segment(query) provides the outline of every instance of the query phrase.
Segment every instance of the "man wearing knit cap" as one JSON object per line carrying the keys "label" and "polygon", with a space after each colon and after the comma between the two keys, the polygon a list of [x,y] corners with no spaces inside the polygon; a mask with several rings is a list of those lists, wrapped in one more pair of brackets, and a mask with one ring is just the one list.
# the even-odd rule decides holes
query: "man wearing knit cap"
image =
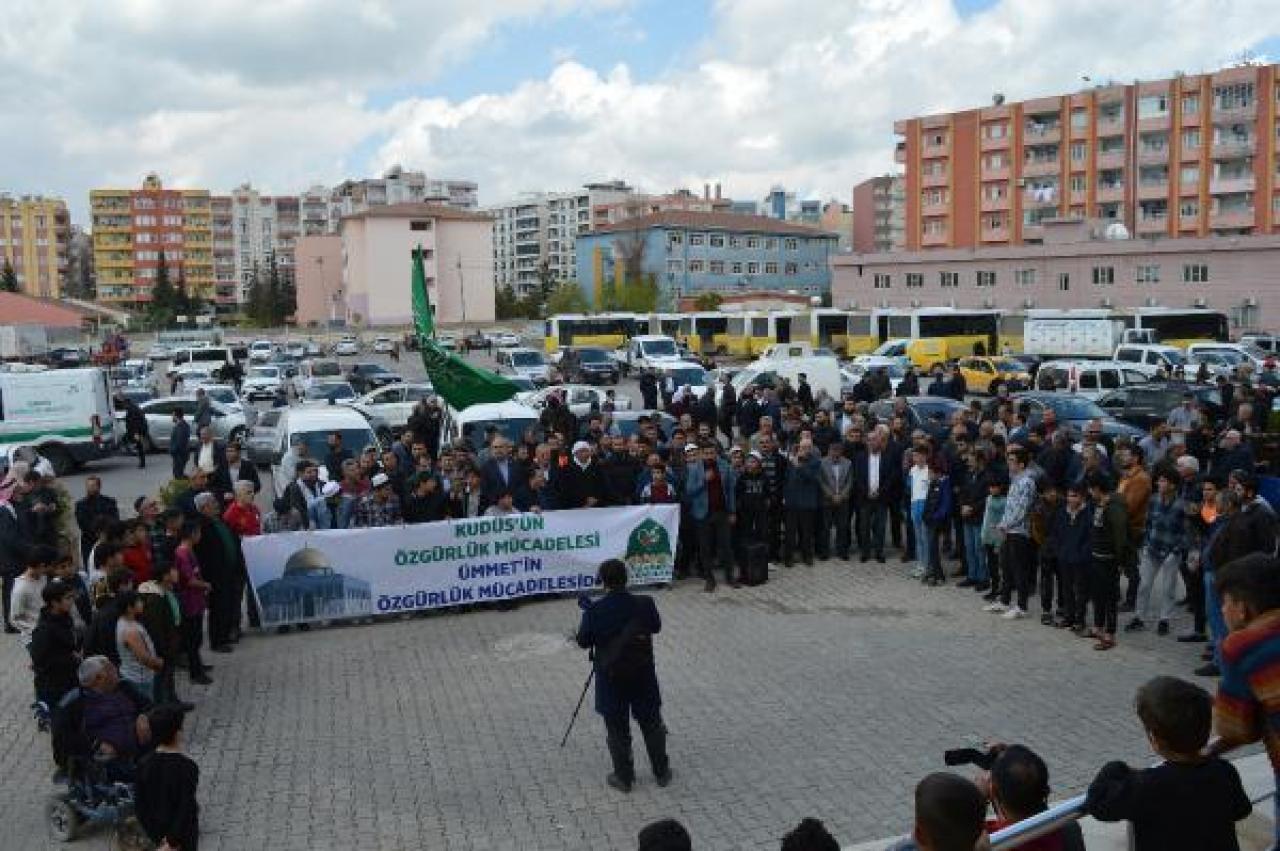
{"label": "man wearing knit cap", "polygon": [[553,484],[559,507],[565,509],[588,508],[601,505],[605,494],[604,481],[599,465],[594,459],[592,446],[588,442],[580,440],[572,445],[572,458],[568,464],[559,469]]}

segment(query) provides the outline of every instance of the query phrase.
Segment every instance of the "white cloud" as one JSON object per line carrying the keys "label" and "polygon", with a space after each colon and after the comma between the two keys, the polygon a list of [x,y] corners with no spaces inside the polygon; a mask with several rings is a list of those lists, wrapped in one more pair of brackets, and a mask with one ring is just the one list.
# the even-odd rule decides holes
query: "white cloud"
{"label": "white cloud", "polygon": [[[398,163],[480,181],[483,199],[496,202],[523,190],[573,187],[589,180],[621,177],[652,191],[719,180],[730,194],[755,198],[776,182],[807,195],[847,197],[853,182],[892,167],[893,119],[980,105],[998,90],[1015,99],[1064,91],[1080,84],[1080,75],[1127,80],[1210,69],[1280,30],[1271,0],[1180,0],[1166,4],[1006,0],[977,15],[961,17],[948,0],[721,0],[713,4],[712,30],[698,47],[663,64],[672,69],[652,79],[637,79],[626,66],[590,67],[565,52],[549,75],[456,101],[431,94],[431,79],[486,48],[499,25],[600,8],[593,0],[504,0],[497,2],[382,0],[221,0],[196,4],[141,0],[68,2],[52,15],[43,0],[9,0],[0,41],[0,116],[6,129],[6,156],[0,159],[0,188],[61,193],[80,211],[89,187],[109,183],[135,185],[145,171],[157,170],[171,183],[197,183],[225,190],[248,178],[268,191],[291,191]],[[662,50],[662,34],[643,33],[647,49]],[[386,91],[428,93],[385,103]],[[625,12],[618,19],[643,32]]]}

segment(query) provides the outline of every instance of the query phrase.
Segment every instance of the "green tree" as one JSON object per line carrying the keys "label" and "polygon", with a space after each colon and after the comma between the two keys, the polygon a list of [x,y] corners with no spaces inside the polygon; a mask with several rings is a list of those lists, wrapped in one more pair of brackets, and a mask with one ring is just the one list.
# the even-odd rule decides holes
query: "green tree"
{"label": "green tree", "polygon": [[6,257],[4,261],[3,268],[0,272],[0,291],[15,293],[19,292],[19,287],[16,273],[9,259]]}
{"label": "green tree", "polygon": [[583,292],[576,284],[566,282],[558,285],[551,293],[547,299],[545,306],[547,316],[568,313],[584,313],[590,311],[590,306]]}
{"label": "green tree", "polygon": [[623,291],[617,299],[619,310],[627,312],[642,313],[649,313],[657,310],[660,294],[658,283],[655,275],[651,273],[634,280],[628,281],[624,286]]}
{"label": "green tree", "polygon": [[269,312],[269,295],[267,277],[255,261],[252,271],[252,280],[245,309],[246,315],[250,322],[256,325],[268,325],[266,318]]}
{"label": "green tree", "polygon": [[270,327],[274,327],[282,324],[285,313],[287,296],[278,265],[274,253],[268,257],[267,289],[266,310],[263,325]]}
{"label": "green tree", "polygon": [[176,315],[183,315],[190,316],[191,312],[191,299],[188,293],[184,265],[180,264],[178,268],[176,284],[174,291],[173,304],[173,310]]}
{"label": "green tree", "polygon": [[518,296],[510,286],[499,286],[495,295],[495,313],[497,319],[508,319],[523,318],[528,315],[526,301]]}
{"label": "green tree", "polygon": [[161,250],[155,280],[152,289],[152,297],[147,313],[153,325],[158,328],[162,327],[171,323],[175,314],[176,300],[177,296],[169,276],[169,271],[165,254]]}
{"label": "green tree", "polygon": [[723,302],[723,298],[719,293],[713,292],[703,292],[696,297],[695,301],[695,305],[698,311],[710,312],[718,310]]}

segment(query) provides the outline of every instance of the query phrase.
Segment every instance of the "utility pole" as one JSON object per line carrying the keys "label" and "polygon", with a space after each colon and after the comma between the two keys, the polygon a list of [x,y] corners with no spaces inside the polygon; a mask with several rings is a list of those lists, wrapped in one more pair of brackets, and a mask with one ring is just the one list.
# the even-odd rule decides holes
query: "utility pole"
{"label": "utility pole", "polygon": [[459,285],[459,291],[461,311],[461,321],[465,324],[466,318],[465,288],[463,282],[462,264],[460,252],[455,255],[456,268]]}

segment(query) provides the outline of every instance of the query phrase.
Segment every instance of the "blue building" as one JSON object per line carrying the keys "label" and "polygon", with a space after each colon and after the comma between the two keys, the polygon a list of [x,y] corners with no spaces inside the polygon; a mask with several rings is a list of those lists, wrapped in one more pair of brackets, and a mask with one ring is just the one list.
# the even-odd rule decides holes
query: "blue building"
{"label": "blue building", "polygon": [[768,217],[714,212],[668,211],[617,222],[577,236],[577,278],[590,304],[600,308],[606,283],[619,288],[629,277],[652,275],[660,286],[661,307],[669,309],[680,297],[710,292],[725,294],[765,291],[790,292],[817,297],[830,291],[832,277],[830,259],[837,251],[838,235],[811,227],[784,222]]}

